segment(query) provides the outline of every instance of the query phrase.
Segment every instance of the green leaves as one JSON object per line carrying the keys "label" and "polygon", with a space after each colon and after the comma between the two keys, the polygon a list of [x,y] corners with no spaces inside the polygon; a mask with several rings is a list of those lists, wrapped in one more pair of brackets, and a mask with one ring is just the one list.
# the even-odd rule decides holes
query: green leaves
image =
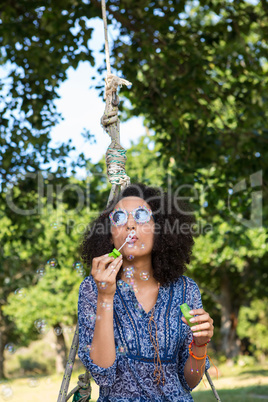
{"label": "green leaves", "polygon": [[77,310],[78,294],[81,278],[72,268],[53,268],[46,266],[43,277],[39,279],[38,283],[34,286],[23,290],[23,293],[11,294],[8,298],[8,304],[3,308],[4,314],[9,316],[15,323],[18,330],[23,332],[31,340],[38,330],[38,325],[36,329],[36,321],[40,320],[45,322],[48,328],[54,326],[59,323],[66,325],[73,325],[77,319]]}
{"label": "green leaves", "polygon": [[249,351],[258,357],[262,358],[268,350],[267,317],[267,299],[260,300],[254,300],[249,306],[245,306],[241,308],[239,315],[238,334],[241,339],[247,340],[250,342]]}
{"label": "green leaves", "polygon": [[48,146],[50,139],[49,134],[51,129],[61,118],[52,102],[58,97],[57,89],[62,81],[66,79],[66,72],[69,67],[76,68],[79,62],[86,60],[93,64],[93,58],[87,42],[91,37],[92,29],[87,27],[86,16],[95,17],[98,13],[94,8],[81,2],[61,1],[44,3],[39,1],[20,1],[12,4],[8,2],[0,8],[1,15],[0,34],[0,44],[2,51],[0,58],[0,64],[6,68],[6,76],[0,80],[1,118],[0,143],[0,150],[5,159],[0,161],[0,170],[2,186],[5,187],[6,181],[26,170],[29,164],[34,170],[38,168],[41,163],[46,163],[50,160],[57,160],[59,164],[59,169],[63,175],[65,170],[62,158],[66,156],[71,149],[66,145],[62,146],[59,155]]}

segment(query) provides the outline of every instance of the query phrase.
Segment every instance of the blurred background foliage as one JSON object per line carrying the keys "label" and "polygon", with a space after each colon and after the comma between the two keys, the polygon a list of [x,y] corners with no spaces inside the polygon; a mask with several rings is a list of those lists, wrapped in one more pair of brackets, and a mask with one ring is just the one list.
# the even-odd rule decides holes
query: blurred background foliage
{"label": "blurred background foliage", "polygon": [[[121,104],[122,117],[144,116],[145,135],[129,148],[126,169],[132,181],[139,181],[175,192],[178,197],[187,197],[193,206],[196,218],[195,246],[188,274],[196,280],[202,292],[205,307],[215,319],[215,335],[212,346],[222,359],[235,359],[242,354],[262,361],[267,355],[267,284],[268,249],[267,232],[267,191],[268,129],[267,42],[268,6],[266,1],[185,1],[113,0],[106,2],[110,21],[118,30],[118,37],[113,40],[112,62],[117,71],[134,84],[130,91],[120,93],[129,101]],[[81,154],[77,161],[73,161],[71,174],[67,174],[66,159],[72,148],[68,143],[54,150],[50,145],[50,130],[60,119],[54,104],[59,86],[66,78],[66,71],[84,61],[94,62],[88,43],[93,31],[87,26],[88,19],[101,16],[100,2],[96,0],[60,0],[56,2],[36,0],[7,0],[0,8],[0,65],[9,67],[7,76],[0,79],[0,165],[1,185],[0,208],[0,315],[0,377],[5,377],[4,358],[18,347],[29,345],[53,327],[57,354],[56,370],[62,372],[66,359],[65,326],[74,326],[76,322],[78,288],[84,276],[89,274],[88,267],[82,267],[79,255],[79,246],[84,229],[105,205],[109,192],[104,158],[94,165]],[[80,179],[75,173],[76,166],[87,168],[87,179]],[[51,168],[51,161],[57,162],[56,171]]]}

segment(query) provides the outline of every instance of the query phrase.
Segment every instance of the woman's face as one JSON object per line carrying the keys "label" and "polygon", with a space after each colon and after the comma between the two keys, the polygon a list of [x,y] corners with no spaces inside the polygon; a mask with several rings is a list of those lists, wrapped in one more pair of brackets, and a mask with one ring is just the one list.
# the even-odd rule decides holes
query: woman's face
{"label": "woman's face", "polygon": [[155,227],[153,218],[151,216],[149,222],[145,223],[137,223],[134,218],[130,212],[139,207],[144,206],[150,209],[150,207],[142,198],[131,196],[132,197],[127,197],[119,201],[115,208],[116,209],[121,208],[125,210],[129,213],[128,218],[126,224],[119,226],[112,226],[111,231],[113,243],[116,249],[119,249],[125,241],[131,230],[135,230],[136,234],[133,240],[125,245],[120,251],[128,260],[130,255],[132,258],[145,256],[146,255],[151,254],[153,248],[154,232]]}

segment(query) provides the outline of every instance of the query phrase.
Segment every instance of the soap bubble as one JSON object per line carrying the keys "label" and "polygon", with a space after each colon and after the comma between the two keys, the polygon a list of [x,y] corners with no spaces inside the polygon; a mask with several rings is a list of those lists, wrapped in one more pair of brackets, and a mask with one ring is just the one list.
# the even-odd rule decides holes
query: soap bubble
{"label": "soap bubble", "polygon": [[140,310],[142,309],[142,307],[140,303],[139,302],[135,302],[134,305],[135,309]]}
{"label": "soap bubble", "polygon": [[47,263],[48,264],[50,268],[56,268],[58,264],[58,261],[54,258],[52,258],[48,260]]}
{"label": "soap bubble", "polygon": [[14,344],[13,343],[9,343],[5,345],[5,350],[10,354],[14,354],[16,352],[16,348]]}
{"label": "soap bubble", "polygon": [[73,266],[77,273],[81,276],[85,276],[86,273],[83,267],[83,264],[79,261],[78,261],[74,263]]}
{"label": "soap bubble", "polygon": [[14,293],[19,299],[23,299],[26,295],[26,293],[25,289],[21,288],[19,288],[15,290]]}
{"label": "soap bubble", "polygon": [[35,327],[40,334],[46,334],[48,331],[49,330],[46,320],[42,319],[37,319],[34,323]]}
{"label": "soap bubble", "polygon": [[67,362],[67,367],[72,369],[73,367],[73,363],[70,358]]}
{"label": "soap bubble", "polygon": [[36,271],[36,273],[38,277],[38,279],[44,278],[42,277],[44,276],[46,272],[45,273],[45,268],[42,266],[40,266]]}
{"label": "soap bubble", "polygon": [[73,330],[72,326],[67,326],[63,328],[62,331],[64,333],[72,333],[73,331]]}
{"label": "soap bubble", "polygon": [[150,276],[148,272],[144,271],[140,273],[140,279],[144,281],[147,281],[148,280]]}
{"label": "soap bubble", "polygon": [[106,311],[112,311],[112,304],[110,303],[106,303],[106,308],[105,306]]}
{"label": "soap bubble", "polygon": [[130,278],[129,281],[129,285],[133,287],[135,283],[135,279],[134,278]]}
{"label": "soap bubble", "polygon": [[138,302],[137,301],[134,305],[134,306],[136,310],[136,314],[137,312],[138,317],[142,318],[143,314],[143,309],[142,305]]}
{"label": "soap bubble", "polygon": [[83,264],[79,261],[76,261],[73,265],[73,266],[75,270],[79,270],[79,269],[83,268]]}
{"label": "soap bubble", "polygon": [[134,247],[134,243],[128,243],[127,247],[129,248],[133,248]]}
{"label": "soap bubble", "polygon": [[117,284],[121,291],[121,292],[125,292],[128,291],[129,287],[129,286],[126,282],[122,280],[118,280]]}
{"label": "soap bubble", "polygon": [[134,274],[134,267],[132,266],[128,266],[130,267],[125,267],[123,270],[125,277],[128,279],[132,278]]}
{"label": "soap bubble", "polygon": [[107,311],[111,311],[112,309],[112,305],[111,303],[103,302],[100,304],[102,308],[103,308]]}
{"label": "soap bubble", "polygon": [[55,230],[59,229],[58,228],[58,223],[56,222],[54,222],[49,225]]}
{"label": "soap bubble", "polygon": [[133,337],[131,333],[129,333],[126,335],[126,339],[129,343],[133,338]]}
{"label": "soap bubble", "polygon": [[62,328],[58,326],[54,328],[54,332],[56,336],[60,336],[62,333]]}
{"label": "soap bubble", "polygon": [[108,285],[107,286],[107,282],[103,281],[102,281],[98,283],[100,288],[102,289],[106,289]]}
{"label": "soap bubble", "polygon": [[74,332],[74,328],[71,326],[67,326],[66,328],[66,332],[71,334],[72,333]]}
{"label": "soap bubble", "polygon": [[96,319],[96,314],[93,312],[92,312],[88,314],[87,317],[87,318],[90,323],[94,323]]}
{"label": "soap bubble", "polygon": [[132,287],[134,292],[137,293],[138,291],[138,287],[137,283],[134,283]]}
{"label": "soap bubble", "polygon": [[133,255],[130,255],[126,256],[127,260],[131,261],[132,259],[133,261],[134,257]]}
{"label": "soap bubble", "polygon": [[92,345],[87,345],[84,347],[84,351],[87,352],[91,353],[90,352],[94,349],[92,346]]}
{"label": "soap bubble", "polygon": [[145,244],[141,244],[141,249],[145,249]]}
{"label": "soap bubble", "polygon": [[127,351],[127,348],[123,345],[119,345],[117,349],[119,354],[121,355],[125,355]]}
{"label": "soap bubble", "polygon": [[82,269],[76,270],[77,274],[83,277],[85,277],[86,273],[87,272],[83,269],[85,268],[80,268]]}
{"label": "soap bubble", "polygon": [[30,377],[28,380],[28,383],[29,387],[33,388],[38,386],[39,384],[38,380],[34,377]]}
{"label": "soap bubble", "polygon": [[13,392],[12,388],[8,385],[3,385],[1,389],[1,395],[4,400],[10,400],[13,396]]}

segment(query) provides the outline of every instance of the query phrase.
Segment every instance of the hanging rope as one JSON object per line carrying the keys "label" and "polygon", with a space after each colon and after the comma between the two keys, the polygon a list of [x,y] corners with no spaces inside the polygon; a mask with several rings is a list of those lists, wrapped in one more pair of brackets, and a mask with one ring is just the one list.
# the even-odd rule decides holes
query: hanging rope
{"label": "hanging rope", "polygon": [[108,205],[119,191],[130,184],[130,179],[127,175],[125,170],[126,156],[126,150],[120,145],[120,122],[118,116],[118,111],[119,99],[117,95],[118,87],[133,85],[129,81],[120,78],[112,74],[111,73],[108,36],[106,5],[105,0],[102,0],[102,14],[104,26],[105,46],[107,77],[105,81],[105,94],[104,99],[106,100],[106,104],[104,114],[101,119],[101,125],[111,138],[111,143],[108,148],[106,154],[106,162],[108,179],[112,185],[112,187],[107,204]]}
{"label": "hanging rope", "polygon": [[111,74],[110,58],[109,49],[108,36],[107,17],[106,6],[106,2],[105,0],[101,0],[102,8],[102,14],[104,29],[105,44],[106,62],[107,74]]}

